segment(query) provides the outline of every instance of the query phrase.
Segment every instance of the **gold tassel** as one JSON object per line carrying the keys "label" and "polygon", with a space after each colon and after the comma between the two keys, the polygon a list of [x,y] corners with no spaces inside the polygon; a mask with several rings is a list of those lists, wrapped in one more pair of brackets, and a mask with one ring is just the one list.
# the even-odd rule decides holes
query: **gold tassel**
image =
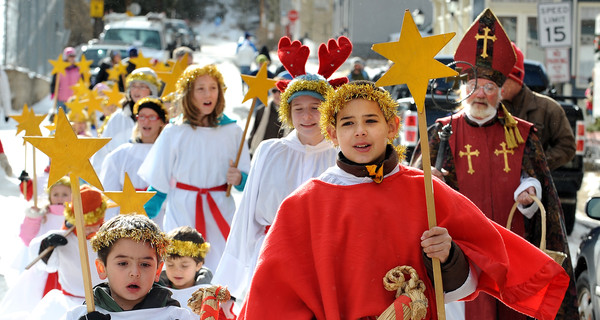
{"label": "gold tassel", "polygon": [[508,111],[502,103],[501,105],[504,115],[505,122],[504,124],[505,136],[508,148],[511,149],[518,147],[518,144],[524,143],[524,141],[517,126],[518,122],[514,118]]}

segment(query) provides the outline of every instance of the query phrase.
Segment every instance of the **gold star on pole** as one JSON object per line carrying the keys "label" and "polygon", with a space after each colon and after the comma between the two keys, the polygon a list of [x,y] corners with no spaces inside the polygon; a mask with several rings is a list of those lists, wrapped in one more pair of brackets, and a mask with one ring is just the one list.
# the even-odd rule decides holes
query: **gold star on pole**
{"label": "gold star on pole", "polygon": [[115,65],[111,68],[107,70],[109,80],[119,81],[119,79],[122,73],[122,69],[119,66],[122,64],[118,64],[116,65]]}
{"label": "gold star on pole", "polygon": [[256,76],[241,75],[244,82],[248,84],[249,89],[244,98],[243,102],[253,98],[259,98],[266,106],[268,103],[268,91],[275,86],[276,80],[267,78],[267,69],[266,64],[263,64],[258,72]]}
{"label": "gold star on pole", "polygon": [[50,136],[54,134],[52,132],[56,130],[56,125],[57,117],[54,117],[53,122],[49,125],[44,126],[45,128],[51,132]]}
{"label": "gold star on pole", "polygon": [[146,58],[141,51],[139,51],[138,55],[139,56],[128,59],[134,64],[135,64],[136,68],[149,67],[151,68],[152,67],[151,58]]}
{"label": "gold star on pole", "polygon": [[59,74],[65,75],[65,69],[71,64],[68,62],[63,60],[62,58],[62,54],[59,54],[58,59],[56,60],[48,60],[49,63],[52,64],[53,68],[51,72],[51,74],[56,74],[61,73]]}
{"label": "gold star on pole", "polygon": [[[176,84],[178,79],[185,69],[187,65],[187,59],[181,59],[176,61],[171,71],[167,72],[158,72],[157,70],[157,75],[165,84],[162,94],[162,97],[164,97],[176,90]],[[186,56],[187,58],[187,53]]]}
{"label": "gold star on pole", "polygon": [[73,90],[74,95],[81,99],[87,99],[90,93],[89,85],[86,83],[81,79],[79,79],[77,83],[69,87]]}
{"label": "gold star on pole", "polygon": [[39,115],[35,115],[34,110],[29,108],[26,103],[24,104],[22,114],[20,115],[9,116],[13,119],[18,122],[16,135],[18,135],[21,131],[25,131],[25,136],[42,136],[41,132],[40,125],[47,115],[48,114]]}
{"label": "gold star on pole", "polygon": [[89,74],[91,70],[90,71],[90,67],[93,62],[93,60],[87,60],[85,55],[82,55],[80,59],[80,61],[75,63],[78,67],[81,74],[84,75]]}
{"label": "gold star on pole", "polygon": [[102,103],[105,99],[105,97],[98,94],[98,92],[94,90],[92,90],[91,92],[90,90],[89,98],[85,100],[80,100],[81,103],[86,105],[91,116],[93,111],[103,112],[102,107]]}
{"label": "gold star on pole", "polygon": [[78,115],[80,115],[84,116],[84,112],[83,111],[85,108],[85,104],[84,104],[80,101],[78,99],[74,99],[74,100],[66,102],[65,104],[70,111],[69,110],[69,115],[68,117],[70,121],[74,121],[71,119],[74,118]]}
{"label": "gold star on pole", "polygon": [[99,189],[104,190],[89,160],[89,158],[107,143],[109,142],[110,138],[80,138],[76,135],[67,118],[62,108],[58,109],[56,131],[54,137],[35,137],[27,136],[23,138],[44,153],[51,159],[48,183],[48,188],[62,177],[68,175],[79,177]]}
{"label": "gold star on pole", "polygon": [[125,173],[125,177],[122,192],[104,192],[105,195],[117,204],[120,208],[120,214],[131,214],[135,213],[140,214],[145,214],[147,215],[143,206],[153,197],[156,192],[140,191],[136,191],[127,173]]}
{"label": "gold star on pole", "polygon": [[429,80],[437,78],[456,76],[456,72],[435,59],[435,55],[454,37],[455,33],[450,33],[426,37],[422,37],[409,11],[405,11],[400,37],[397,42],[377,43],[371,49],[395,63],[390,68],[376,83],[377,86],[385,86],[401,84],[407,84],[419,112],[424,108],[425,97]]}
{"label": "gold star on pole", "polygon": [[125,96],[124,92],[120,92],[117,84],[114,84],[112,90],[103,90],[103,92],[107,97],[108,98],[107,103],[108,106],[113,105],[119,105],[121,101]]}

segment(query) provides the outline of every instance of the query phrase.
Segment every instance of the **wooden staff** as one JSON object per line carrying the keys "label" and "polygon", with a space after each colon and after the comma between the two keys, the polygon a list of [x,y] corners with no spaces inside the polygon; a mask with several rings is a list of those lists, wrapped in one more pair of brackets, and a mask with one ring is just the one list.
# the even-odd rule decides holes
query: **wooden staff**
{"label": "wooden staff", "polygon": [[[25,270],[28,270],[40,260],[52,251],[55,247],[56,246],[49,246],[43,251],[25,267]],[[70,227],[63,236],[66,237],[75,229],[75,226]]]}
{"label": "wooden staff", "polygon": [[[241,139],[237,154],[236,159],[234,163],[234,167],[237,168],[242,151],[245,143],[245,139],[251,118],[256,104],[257,98],[255,97],[252,102],[251,108],[250,108],[245,126]],[[228,197],[230,196],[232,184],[228,184],[226,194],[227,198]]]}
{"label": "wooden staff", "polygon": [[[426,204],[428,220],[428,224],[430,229],[437,225],[433,188],[430,153],[429,146],[429,141],[427,133],[427,125],[426,120],[425,109],[423,106],[422,112],[418,112],[418,122],[420,141],[420,145],[422,152],[422,157],[424,176],[424,180],[426,200]],[[432,261],[434,280],[434,285],[438,318],[440,320],[446,320],[445,313],[442,276],[441,273],[441,267],[439,259],[433,257]]]}
{"label": "wooden staff", "polygon": [[38,209],[38,197],[37,182],[36,163],[36,150],[34,146],[32,144],[33,162],[33,175],[32,179],[33,183],[32,185],[33,189],[33,195],[34,207]]}
{"label": "wooden staff", "polygon": [[54,94],[53,109],[55,113],[55,117],[58,113],[57,110],[58,92],[60,78],[59,73],[56,73],[56,81],[55,83]]}
{"label": "wooden staff", "polygon": [[[27,181],[24,180],[22,184],[23,186],[23,194],[26,201],[28,201],[27,198]],[[25,144],[24,159],[24,170],[26,173],[27,167],[27,148]]]}
{"label": "wooden staff", "polygon": [[86,237],[83,213],[82,203],[80,190],[79,177],[72,173],[70,175],[74,214],[75,216],[75,226],[78,231],[77,233],[79,252],[85,295],[85,299],[88,313],[93,312],[95,308],[91,281],[91,277],[87,247]]}

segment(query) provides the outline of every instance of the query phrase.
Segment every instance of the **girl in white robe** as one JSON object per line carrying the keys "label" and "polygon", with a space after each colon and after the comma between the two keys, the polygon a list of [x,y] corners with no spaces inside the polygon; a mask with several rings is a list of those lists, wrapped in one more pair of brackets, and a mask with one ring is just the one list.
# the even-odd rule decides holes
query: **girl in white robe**
{"label": "girl in white robe", "polygon": [[[261,142],[254,156],[246,188],[233,221],[231,233],[227,245],[212,282],[217,285],[226,285],[232,296],[236,297],[236,306],[241,306],[252,279],[261,247],[269,227],[274,220],[279,206],[283,200],[299,186],[311,178],[318,176],[335,163],[337,152],[332,143],[324,139],[318,125],[320,117],[318,108],[327,95],[333,88],[322,75],[304,74],[298,75],[288,84],[282,81],[277,83],[277,87],[285,90],[282,95],[279,111],[280,118],[285,126],[295,130],[282,139],[271,139]],[[280,55],[282,50],[280,41]]]}
{"label": "girl in white robe", "polygon": [[[99,176],[103,186],[106,191],[122,191],[126,172],[135,189],[139,191],[145,191],[149,185],[136,173],[139,169],[157,138],[164,127],[168,122],[168,113],[163,103],[160,99],[153,97],[147,97],[141,99],[134,105],[133,110],[137,122],[134,128],[131,142],[123,144],[109,154],[105,159],[102,165],[102,169]],[[119,213],[119,207],[107,209],[105,219],[108,220]],[[161,214],[153,219],[159,226],[162,230],[162,219],[164,215],[164,210],[161,210]]]}
{"label": "girl in white robe", "polygon": [[108,137],[112,139],[102,148],[95,153],[91,160],[92,165],[96,171],[100,172],[104,160],[108,154],[119,146],[129,141],[132,135],[132,132],[136,122],[133,110],[134,104],[144,97],[151,96],[158,96],[161,83],[155,72],[149,68],[145,67],[136,69],[126,77],[126,93],[127,99],[123,101],[123,106],[111,115],[102,131],[102,137]]}
{"label": "girl in white robe", "polygon": [[243,190],[250,165],[250,159],[246,144],[244,144],[237,168],[233,166],[239,148],[243,133],[240,127],[223,113],[225,107],[224,94],[225,87],[222,75],[214,65],[200,66],[191,64],[181,76],[177,84],[177,91],[182,97],[183,116],[172,124],[167,125],[153,146],[138,173],[150,186],[149,190],[158,192],[145,206],[146,212],[150,218],[155,217],[166,197],[166,209],[163,225],[164,230],[171,230],[181,226],[191,226],[196,228],[211,245],[211,250],[206,257],[206,267],[215,270],[223,251],[235,209],[234,197],[226,196],[227,183],[233,186],[239,191]]}

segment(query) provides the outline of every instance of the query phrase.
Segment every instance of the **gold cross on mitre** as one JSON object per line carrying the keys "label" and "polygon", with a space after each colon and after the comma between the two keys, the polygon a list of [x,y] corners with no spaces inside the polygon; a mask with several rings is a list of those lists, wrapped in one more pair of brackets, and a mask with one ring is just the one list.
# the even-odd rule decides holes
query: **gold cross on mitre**
{"label": "gold cross on mitre", "polygon": [[487,27],[486,27],[482,30],[484,30],[484,35],[478,34],[475,37],[476,40],[484,39],[483,47],[483,51],[481,55],[482,58],[487,58],[488,56],[487,51],[488,45],[487,40],[491,40],[495,42],[497,39],[495,35],[493,36],[489,36],[489,32],[492,31]]}

